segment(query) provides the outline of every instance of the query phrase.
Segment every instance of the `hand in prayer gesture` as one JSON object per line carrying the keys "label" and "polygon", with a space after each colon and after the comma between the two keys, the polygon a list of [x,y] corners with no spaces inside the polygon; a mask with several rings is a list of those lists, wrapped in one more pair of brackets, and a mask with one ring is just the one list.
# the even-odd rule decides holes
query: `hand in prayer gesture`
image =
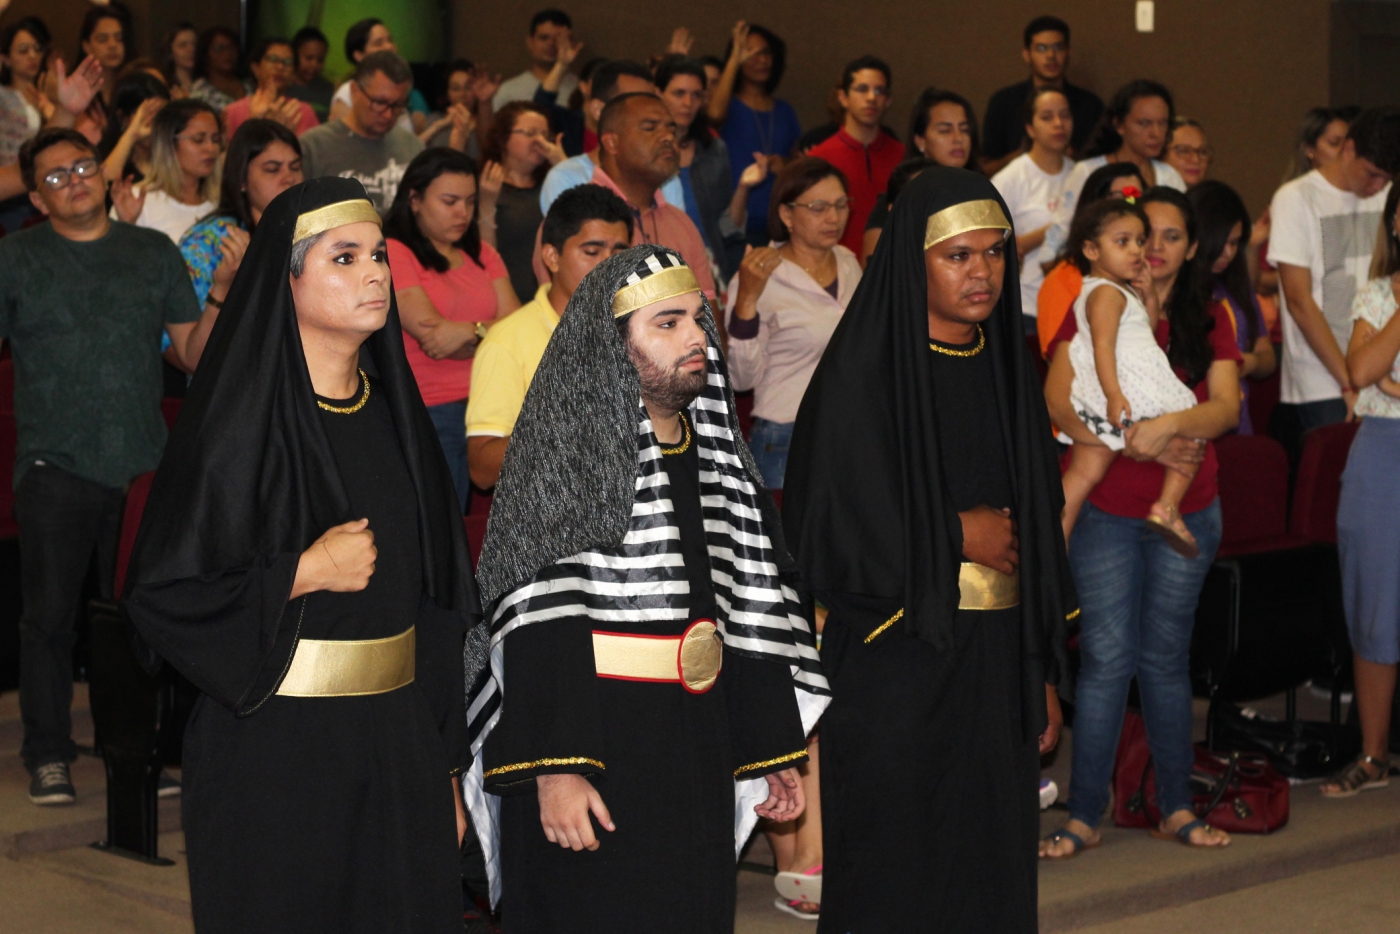
{"label": "hand in prayer gesture", "polygon": [[250,98],[249,113],[251,118],[263,118],[272,120],[281,124],[295,132],[300,124],[300,111],[296,99],[277,94],[274,88],[260,86]]}
{"label": "hand in prayer gesture", "polygon": [[797,768],[790,768],[774,773],[770,773],[764,776],[769,786],[769,797],[762,803],[755,806],[755,813],[762,817],[779,823],[794,820],[800,816],[805,809],[805,797]]}
{"label": "hand in prayer gesture", "polygon": [[494,207],[499,197],[505,177],[505,171],[502,164],[487,160],[483,165],[480,172],[478,201]]}
{"label": "hand in prayer gesture", "polygon": [[476,120],[470,109],[460,102],[450,105],[444,121],[451,125],[452,131],[449,137],[449,146],[460,151],[465,151],[470,137],[476,126]]}
{"label": "hand in prayer gesture", "polygon": [[1015,572],[1019,566],[1019,543],[1016,523],[1010,518],[1010,509],[995,510],[986,506],[980,506],[959,514],[963,533],[963,556],[968,560],[1007,574]]}
{"label": "hand in prayer gesture", "polygon": [[674,30],[666,54],[681,55],[689,55],[695,39],[687,27],[679,27]]}
{"label": "hand in prayer gesture", "polygon": [[374,571],[377,553],[367,517],[332,527],[300,555],[290,600],[316,591],[355,592],[365,590]]}
{"label": "hand in prayer gesture", "polygon": [[111,199],[116,210],[120,221],[127,223],[134,223],[140,216],[144,207],[145,190],[137,188],[133,177],[129,176],[113,183],[110,190]]}
{"label": "hand in prayer gesture", "polygon": [[603,828],[611,832],[616,830],[609,812],[598,792],[585,777],[575,774],[540,775],[536,780],[541,822],[547,839],[565,849],[596,851],[600,846],[589,815],[595,817]]}
{"label": "hand in prayer gesture", "polygon": [[220,245],[221,261],[213,272],[211,293],[220,292],[214,297],[221,300],[221,296],[226,294],[237,272],[250,241],[250,234],[240,228],[232,228],[221,238]]}
{"label": "hand in prayer gesture", "polygon": [[736,317],[746,320],[752,319],[757,313],[756,303],[764,291],[771,275],[782,261],[777,249],[770,247],[760,247],[748,250],[741,264],[739,272],[739,289],[734,312]]}

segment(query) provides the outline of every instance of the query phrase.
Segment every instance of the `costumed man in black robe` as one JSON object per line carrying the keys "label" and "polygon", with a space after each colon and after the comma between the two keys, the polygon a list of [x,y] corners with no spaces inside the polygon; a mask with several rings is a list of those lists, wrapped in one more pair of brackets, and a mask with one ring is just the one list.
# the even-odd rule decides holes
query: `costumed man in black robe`
{"label": "costumed man in black robe", "polygon": [[271,203],[251,241],[155,478],[135,548],[124,606],[144,641],[202,691],[185,737],[183,809],[194,923],[200,934],[264,932],[398,934],[461,934],[462,902],[458,846],[465,825],[455,777],[467,761],[463,658],[464,632],[480,617],[457,499],[439,443],[405,356],[379,219],[358,181],[324,177],[289,189]]}
{"label": "costumed man in black robe", "polygon": [[907,934],[912,931],[1015,934],[1037,930],[1038,753],[1054,746],[1060,719],[1054,685],[1064,686],[1066,617],[1077,615],[1060,526],[1060,477],[1040,385],[1023,339],[1016,252],[1006,207],[986,177],[959,169],[932,168],[902,190],[878,248],[816,371],[799,411],[789,460],[784,515],[800,568],[814,596],[829,608],[821,653],[834,697],[822,725],[823,899],[819,931],[846,934]]}
{"label": "costumed man in black robe", "polygon": [[489,662],[476,679],[468,711],[476,757],[466,779],[466,799],[481,835],[506,933],[716,934],[734,929],[736,845],[746,839],[758,816],[792,820],[804,807],[794,766],[806,756],[806,736],[827,700],[827,688],[774,510],[740,430],[711,312],[690,269],[669,249],[645,244],[605,260],[579,285],[531,383],[503,468],[477,572],[490,624],[472,635],[489,642]]}

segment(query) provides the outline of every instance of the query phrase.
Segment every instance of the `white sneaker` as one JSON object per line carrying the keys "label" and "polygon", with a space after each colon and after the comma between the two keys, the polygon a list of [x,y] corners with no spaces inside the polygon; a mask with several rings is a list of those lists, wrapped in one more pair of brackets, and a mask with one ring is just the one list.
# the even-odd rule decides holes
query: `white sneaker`
{"label": "white sneaker", "polygon": [[1057,801],[1059,793],[1058,787],[1054,781],[1042,778],[1040,782],[1039,789],[1040,809],[1045,810]]}

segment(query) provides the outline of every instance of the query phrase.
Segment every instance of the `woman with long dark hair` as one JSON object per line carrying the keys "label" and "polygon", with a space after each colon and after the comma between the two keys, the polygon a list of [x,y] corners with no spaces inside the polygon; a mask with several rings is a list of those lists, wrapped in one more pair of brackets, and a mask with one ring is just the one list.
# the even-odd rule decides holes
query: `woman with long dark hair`
{"label": "woman with long dark hair", "polygon": [[507,271],[496,249],[483,242],[477,222],[478,169],[471,157],[450,148],[437,147],[424,150],[408,166],[384,225],[392,276],[404,332],[407,357],[446,455],[461,509],[465,512],[470,486],[466,457],[465,413],[475,352],[488,327],[520,306]]}
{"label": "woman with long dark hair", "polygon": [[[1179,378],[1196,394],[1197,406],[1132,424],[1124,433],[1126,457],[1117,457],[1082,509],[1069,544],[1069,560],[1081,606],[1081,667],[1076,698],[1075,737],[1067,823],[1040,844],[1041,858],[1066,858],[1102,843],[1097,826],[1107,807],[1110,779],[1131,681],[1137,677],[1156,776],[1162,820],[1152,835],[1200,849],[1228,845],[1230,836],[1195,817],[1189,783],[1193,760],[1189,647],[1199,593],[1219,545],[1221,530],[1215,453],[1208,441],[1235,429],[1239,415],[1238,350],[1229,320],[1219,305],[1209,306],[1203,285],[1210,273],[1198,263],[1197,223],[1190,202],[1178,191],[1157,187],[1139,200],[1152,225],[1145,251],[1153,288],[1162,308],[1155,334]],[[1162,537],[1144,534],[1142,519],[1163,486],[1164,470],[1198,464],[1179,512],[1201,550],[1196,558],[1182,557]],[[1053,422],[1078,443],[1094,440],[1069,400],[1074,374],[1068,347],[1077,326],[1071,316],[1058,333],[1044,395]]]}
{"label": "woman with long dark hair", "polygon": [[913,151],[942,165],[980,171],[979,134],[975,112],[966,98],[950,90],[928,87],[921,93],[912,110],[908,140]]}
{"label": "woman with long dark hair", "polygon": [[197,52],[195,78],[190,90],[190,96],[205,101],[221,114],[231,103],[248,95],[255,89],[253,83],[240,75],[241,41],[237,32],[225,26],[212,26],[201,35]]}
{"label": "woman with long dark hair", "polygon": [[80,61],[86,56],[93,56],[102,67],[104,84],[100,96],[104,104],[110,101],[119,72],[127,59],[127,45],[129,22],[124,14],[125,8],[118,9],[107,5],[94,5],[88,9],[83,18],[79,32],[80,52],[76,59]]}
{"label": "woman with long dark hair", "polygon": [[179,21],[169,30],[160,51],[161,59],[160,64],[166,80],[174,96],[180,97],[189,96],[194,81],[199,42],[198,30],[188,21]]}
{"label": "woman with long dark hair", "polygon": [[1220,181],[1204,180],[1186,194],[1196,213],[1199,238],[1198,262],[1210,273],[1210,301],[1224,305],[1242,356],[1240,375],[1244,401],[1242,405],[1238,434],[1254,434],[1248,408],[1249,380],[1262,380],[1273,373],[1278,363],[1249,274],[1247,255],[1251,220],[1244,202],[1233,188]]}
{"label": "woman with long dark hair", "polygon": [[219,160],[223,147],[223,137],[218,116],[211,106],[199,99],[188,98],[166,104],[152,119],[149,170],[140,184],[127,177],[112,186],[113,213],[115,218],[144,227],[160,230],[177,243],[190,227],[213,209],[219,194]]}
{"label": "woman with long dark hair", "polygon": [[740,21],[735,25],[725,56],[725,67],[710,95],[706,112],[710,120],[717,125],[728,148],[733,176],[738,177],[759,157],[768,164],[768,176],[751,190],[747,203],[746,236],[751,245],[760,246],[767,242],[769,203],[773,177],[791,157],[802,132],[795,110],[789,103],[774,96],[784,74],[786,62],[786,43],[768,28]]}
{"label": "woman with long dark hair", "polygon": [[[0,33],[0,56],[5,57],[0,69],[0,166],[15,165],[22,145],[36,134],[54,111],[54,105],[39,87],[48,57],[51,38],[45,23],[37,17],[23,17],[7,25]],[[27,194],[0,201],[0,228],[10,232],[17,231],[25,221],[36,213]]]}

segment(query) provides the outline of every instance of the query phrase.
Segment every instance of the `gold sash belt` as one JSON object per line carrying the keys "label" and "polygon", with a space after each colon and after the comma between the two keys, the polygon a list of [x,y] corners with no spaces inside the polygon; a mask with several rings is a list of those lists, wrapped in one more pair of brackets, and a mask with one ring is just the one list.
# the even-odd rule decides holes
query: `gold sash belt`
{"label": "gold sash belt", "polygon": [[691,624],[682,635],[674,637],[639,635],[596,631],[592,632],[597,676],[602,678],[667,683],[680,683],[689,693],[704,693],[714,685],[722,666],[723,646],[714,621],[701,619]]}
{"label": "gold sash belt", "polygon": [[300,639],[296,647],[290,666],[276,693],[283,696],[312,697],[362,696],[389,692],[413,682],[415,675],[416,642],[415,629],[411,627],[401,634],[383,639],[341,641]]}
{"label": "gold sash belt", "polygon": [[[959,581],[960,593],[959,610],[1000,610],[1018,606],[1020,601],[1019,582],[1019,570],[1009,575],[973,562],[963,562],[960,567]],[[906,610],[902,608],[891,617],[866,636],[863,641],[868,644],[902,618]]]}

